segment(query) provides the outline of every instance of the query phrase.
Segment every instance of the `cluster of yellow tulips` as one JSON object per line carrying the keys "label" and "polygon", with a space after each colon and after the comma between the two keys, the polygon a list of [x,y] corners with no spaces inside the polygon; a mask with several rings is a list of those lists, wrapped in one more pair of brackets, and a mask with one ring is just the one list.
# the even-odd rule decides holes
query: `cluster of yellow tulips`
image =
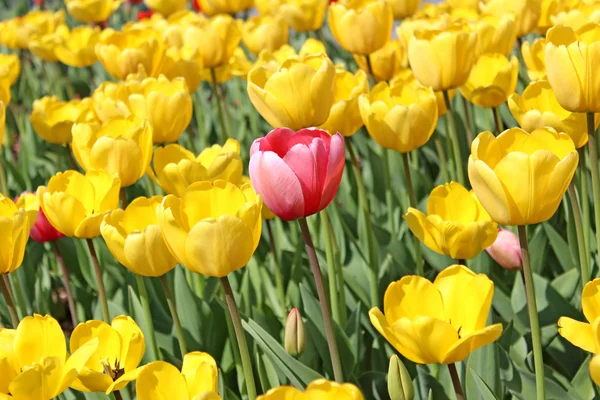
{"label": "cluster of yellow tulips", "polygon": [[[600,123],[600,75],[594,72],[600,58],[600,3],[593,0],[450,0],[436,5],[415,0],[193,0],[67,0],[35,2],[35,10],[16,15],[0,10],[0,138],[5,145],[0,158],[0,338],[0,399],[47,400],[95,392],[116,398],[214,400],[236,398],[253,400],[310,399],[425,399],[444,385],[458,398],[592,398],[600,382],[600,283],[597,278],[600,247],[600,178],[596,129]],[[575,373],[551,374],[544,358],[559,351],[579,354]],[[57,284],[26,277],[18,269],[27,262],[57,265]],[[55,286],[66,298],[61,316],[41,307],[42,288]],[[220,315],[202,329],[226,333],[212,347],[189,328],[207,314]],[[49,155],[54,164],[40,173],[22,163]],[[73,273],[85,269],[78,264],[90,265],[85,289],[73,288]],[[66,262],[59,240],[77,248],[76,262]],[[548,321],[540,302],[566,312]],[[569,343],[595,355],[586,361]],[[551,259],[560,261],[564,275],[555,274]],[[513,383],[513,373],[536,384]],[[40,256],[30,238],[45,245]],[[34,293],[23,288],[23,280],[33,282]],[[94,292],[91,300],[80,300],[81,292]],[[500,356],[511,371],[500,373]],[[544,256],[551,241],[555,259]],[[588,323],[578,322],[580,306]],[[115,278],[110,265],[122,265]],[[116,304],[129,302],[129,312]]]}

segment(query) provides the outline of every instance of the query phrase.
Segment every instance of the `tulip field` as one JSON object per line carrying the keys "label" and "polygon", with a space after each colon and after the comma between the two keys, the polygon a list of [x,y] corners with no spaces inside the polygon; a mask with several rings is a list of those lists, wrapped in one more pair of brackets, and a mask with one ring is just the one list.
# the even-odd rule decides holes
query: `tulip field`
{"label": "tulip field", "polygon": [[600,121],[600,3],[596,0],[448,0],[436,3],[407,0],[0,0],[0,400],[537,400],[600,400],[600,170],[597,131]]}

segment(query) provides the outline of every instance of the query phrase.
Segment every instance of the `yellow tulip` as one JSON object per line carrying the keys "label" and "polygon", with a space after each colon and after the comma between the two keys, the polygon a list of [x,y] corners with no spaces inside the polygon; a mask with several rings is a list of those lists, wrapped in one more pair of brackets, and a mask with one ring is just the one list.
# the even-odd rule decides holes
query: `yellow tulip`
{"label": "yellow tulip", "polygon": [[8,81],[9,85],[13,85],[16,81],[20,74],[20,60],[17,54],[0,54],[0,79],[5,79]]}
{"label": "yellow tulip", "polygon": [[128,75],[137,73],[140,65],[141,65],[150,76],[157,76],[160,70],[164,55],[165,50],[165,46],[160,34],[150,29],[127,30],[122,32],[115,31],[109,28],[104,30],[101,34],[99,42],[96,45],[95,51],[99,61],[103,64],[104,68],[113,76],[118,79],[125,79]]}
{"label": "yellow tulip", "polygon": [[139,93],[140,89],[140,85],[132,80],[123,82],[104,82],[96,89],[92,95],[92,107],[97,118],[102,122],[107,122],[113,119],[117,119],[130,116],[131,112],[128,105],[130,94]]}
{"label": "yellow tulip", "polygon": [[360,113],[370,136],[382,147],[404,153],[412,151],[427,143],[435,129],[438,117],[436,97],[431,89],[422,87],[413,87],[406,85],[398,84],[390,88],[386,82],[381,82],[372,89],[370,94],[360,96],[359,101]]}
{"label": "yellow tulip", "polygon": [[537,23],[537,31],[543,35],[544,35],[549,28],[555,24],[552,21],[553,17],[559,12],[562,5],[558,0],[540,0],[540,16]]}
{"label": "yellow tulip", "polygon": [[[427,88],[419,83],[414,76],[413,72],[410,68],[406,68],[401,70],[395,77],[390,80],[390,86],[400,85],[398,84],[406,85],[414,89]],[[437,103],[438,113],[438,117],[445,115],[446,111],[447,111],[445,103],[444,96],[442,92],[435,92],[436,99]],[[454,97],[457,91],[456,89],[448,91],[449,98],[451,101]]]}
{"label": "yellow tulip", "polygon": [[[119,377],[137,368],[144,355],[145,349],[145,342],[143,333],[134,320],[127,316],[116,316],[110,325],[102,321],[92,320],[79,324],[73,331],[70,338],[70,348],[73,353],[93,341],[98,341],[98,346],[96,350],[87,361],[75,381],[71,385],[74,389],[86,392],[106,392]],[[118,390],[126,385],[114,389]]]}
{"label": "yellow tulip", "polygon": [[287,127],[293,130],[321,125],[327,120],[334,98],[335,68],[331,60],[324,54],[306,56],[301,60],[290,58],[284,62],[275,70],[271,64],[259,65],[251,70],[248,75],[248,94],[253,105],[268,123],[274,128]]}
{"label": "yellow tulip", "polygon": [[596,23],[600,23],[600,8],[597,3],[589,3],[591,4],[581,3],[571,9],[570,9],[564,10],[551,17],[551,23],[549,27],[553,25],[563,25],[572,28],[573,30],[577,30],[587,23],[591,22]]}
{"label": "yellow tulip", "polygon": [[240,22],[225,14],[213,17],[191,30],[186,34],[193,34],[198,42],[198,47],[204,67],[207,68],[214,68],[227,64],[233,55],[241,39],[241,35]]}
{"label": "yellow tulip", "polygon": [[222,180],[218,180],[212,183],[204,181],[195,183],[188,187],[181,199],[172,195],[166,196],[157,211],[158,221],[168,246],[175,257],[190,270],[207,276],[222,277],[245,266],[252,256],[260,239],[262,223],[261,213],[262,200],[248,185],[240,188],[233,184]]}
{"label": "yellow tulip", "polygon": [[352,53],[363,55],[368,55],[382,48],[390,38],[394,19],[391,6],[386,0],[342,0],[330,5],[328,13],[328,21],[331,32],[342,48]]}
{"label": "yellow tulip", "polygon": [[600,25],[593,23],[588,23],[575,32],[570,28],[562,26],[556,26],[548,31],[545,57],[548,80],[554,91],[557,99],[563,108],[572,112],[600,112],[600,97],[596,94],[600,92],[600,76],[595,72],[595,67],[600,61]]}
{"label": "yellow tulip", "polygon": [[319,29],[323,24],[328,4],[328,0],[282,0],[281,4],[278,8],[278,12],[287,24],[289,26],[297,32],[304,32],[313,31]]}
{"label": "yellow tulip", "polygon": [[185,400],[220,400],[218,393],[218,369],[215,360],[208,353],[196,352],[186,353],[183,359],[183,363],[181,372],[174,366],[163,361],[158,361],[150,363],[124,375],[115,383],[115,387],[123,387],[129,382],[136,380],[136,394],[138,400],[172,399]]}
{"label": "yellow tulip", "polygon": [[255,0],[255,4],[258,11],[261,16],[273,16],[277,15],[279,8],[283,1],[284,0]]}
{"label": "yellow tulip", "polygon": [[[508,103],[511,112],[514,117],[522,128],[527,132],[531,132],[538,128],[549,127],[553,128],[559,132],[563,132],[569,135],[577,148],[584,146],[588,140],[586,116],[581,113],[573,113],[566,110],[560,106],[552,89],[548,81],[540,80],[529,84],[525,89],[521,95],[516,93],[510,96]],[[600,119],[596,117],[596,128],[600,122]]]}
{"label": "yellow tulip", "polygon": [[261,51],[256,62],[255,66],[259,66],[265,64],[271,64],[272,68],[277,68],[287,60],[291,58],[302,60],[311,55],[326,54],[325,44],[313,38],[308,38],[303,44],[298,52],[291,46],[286,44],[277,50],[270,52],[272,51],[265,50]]}
{"label": "yellow tulip", "polygon": [[55,49],[55,54],[58,60],[64,64],[74,67],[87,67],[92,65],[98,60],[95,51],[95,47],[100,38],[100,31],[99,27],[80,26],[75,28],[69,33],[64,42],[59,44]]}
{"label": "yellow tulip", "polygon": [[185,46],[181,48],[170,47],[166,51],[163,64],[160,72],[168,78],[172,80],[180,77],[185,79],[190,93],[194,93],[202,81],[203,63],[200,52],[197,48],[190,46]]}
{"label": "yellow tulip", "polygon": [[515,19],[517,36],[520,37],[524,36],[532,32],[537,28],[537,24],[541,14],[541,0],[492,0],[481,4],[481,12],[485,14],[490,14],[498,17],[502,17],[508,14],[513,16]]}
{"label": "yellow tulip", "polygon": [[53,32],[43,35],[31,35],[29,41],[29,48],[30,52],[43,60],[49,62],[56,62],[58,59],[55,52],[56,48],[64,44],[69,33],[68,27],[65,25],[61,25]]}
{"label": "yellow tulip", "polygon": [[481,252],[494,243],[497,235],[497,225],[491,219],[473,192],[466,189],[460,183],[453,182],[434,188],[429,197],[427,205],[427,215],[411,206],[404,217],[408,224],[409,228],[415,236],[428,247],[437,253],[446,255],[457,260],[474,258]]}
{"label": "yellow tulip", "polygon": [[597,354],[600,352],[600,319],[596,319],[593,325],[593,332],[595,344],[595,349],[594,353],[596,354],[589,362],[589,369],[590,375],[593,381],[596,385],[600,385],[600,355]]}
{"label": "yellow tulip", "polygon": [[538,129],[528,133],[519,128],[512,128],[505,131],[496,137],[490,132],[482,132],[472,143],[468,166],[469,178],[474,191],[485,209],[494,221],[503,225],[527,225],[546,221],[555,213],[578,165],[578,154],[570,137],[564,133],[558,133],[551,128]]}
{"label": "yellow tulip", "polygon": [[6,118],[6,107],[4,103],[0,100],[0,146],[3,143],[5,134]]}
{"label": "yellow tulip", "polygon": [[545,57],[546,39],[542,38],[538,38],[531,45],[526,40],[521,47],[521,50],[529,78],[534,81],[537,80],[546,79],[546,68]]}
{"label": "yellow tulip", "polygon": [[360,70],[353,74],[344,70],[336,70],[334,98],[328,119],[320,128],[327,131],[331,134],[340,133],[344,136],[351,136],[359,130],[363,125],[359,107],[359,96],[369,92],[369,85],[367,76],[364,71]]}
{"label": "yellow tulip", "polygon": [[175,267],[177,261],[171,254],[162,236],[156,216],[156,210],[162,201],[163,196],[155,196],[151,198],[140,197],[131,202],[125,210],[118,209],[105,216],[100,229],[108,248],[118,262],[133,272],[139,275],[157,277],[163,275]]}
{"label": "yellow tulip", "polygon": [[587,322],[581,322],[565,316],[561,317],[558,321],[558,333],[572,344],[588,352],[596,354],[600,354],[600,347],[596,346],[599,331],[597,329],[600,322],[600,315],[598,305],[600,301],[600,279],[595,279],[586,284],[581,294],[582,311]]}
{"label": "yellow tulip", "polygon": [[328,399],[343,400],[364,400],[364,397],[360,391],[355,385],[348,383],[340,383],[324,380],[326,379],[318,379],[309,384],[304,392],[301,390],[291,386],[282,386],[269,390],[266,394],[259,396],[257,400],[281,400],[285,399],[306,400]]}
{"label": "yellow tulip", "polygon": [[485,15],[480,18],[473,24],[477,34],[477,42],[476,57],[479,58],[482,54],[491,53],[499,53],[508,57],[511,53],[515,46],[516,40],[515,22],[513,18],[509,16],[498,17],[491,15]]}
{"label": "yellow tulip", "polygon": [[70,237],[86,238],[93,238],[100,235],[100,227],[105,213],[117,208],[119,200],[120,182],[117,177],[109,176],[106,172],[95,170],[88,171],[85,175],[73,170],[60,172],[50,179],[47,187],[39,187],[38,192],[41,208],[51,224],[63,234]]}
{"label": "yellow tulip", "polygon": [[408,49],[408,59],[416,79],[423,85],[431,88],[435,91],[441,91],[455,88],[461,86],[466,82],[474,62],[477,39],[476,32],[467,33],[462,27],[457,25],[442,31],[416,31],[414,36],[410,41]]}
{"label": "yellow tulip", "polygon": [[242,27],[242,39],[247,48],[257,56],[262,50],[275,51],[288,42],[288,27],[282,19],[276,17],[268,16],[258,17],[260,16],[253,16],[246,21]]}
{"label": "yellow tulip", "polygon": [[63,9],[55,12],[47,11],[31,11],[15,21],[17,32],[15,47],[21,49],[28,49],[32,38],[37,37],[41,37],[55,32],[59,26],[63,25],[65,21],[65,17]]}
{"label": "yellow tulip", "polygon": [[509,96],[515,92],[518,79],[518,74],[519,62],[514,55],[509,61],[504,55],[496,53],[489,53],[481,56],[476,62],[472,69],[467,82],[460,89],[462,95],[472,103],[480,107],[488,108],[497,107],[506,102]]}
{"label": "yellow tulip", "polygon": [[122,2],[122,0],[65,0],[65,5],[70,15],[80,22],[87,23],[97,23],[107,21],[112,14],[118,9]]}
{"label": "yellow tulip", "polygon": [[[68,356],[65,336],[58,322],[50,316],[42,316],[34,313],[34,316],[27,316],[20,322],[14,336],[13,347],[14,355],[9,365],[0,363],[0,379],[4,378],[6,372],[14,376],[7,388],[12,397],[7,397],[19,400],[49,400],[55,398],[70,386],[82,370],[85,364],[98,347],[98,340],[96,339],[90,341],[76,350],[71,349],[72,354]],[[16,371],[9,366],[18,367]]]}
{"label": "yellow tulip", "polygon": [[391,5],[393,11],[393,15],[395,20],[402,19],[412,16],[417,10],[421,4],[421,0],[387,0]]}
{"label": "yellow tulip", "polygon": [[479,6],[479,0],[447,0],[447,4],[453,9],[470,9],[477,10]]}
{"label": "yellow tulip", "polygon": [[465,360],[471,352],[498,339],[502,332],[502,324],[485,325],[491,305],[494,289],[494,283],[484,274],[476,274],[464,266],[454,264],[440,272],[433,283],[421,276],[406,276],[388,286],[384,296],[384,314],[376,306],[369,311],[371,323],[397,351],[413,362],[421,364],[430,364],[434,363],[449,364]]}
{"label": "yellow tulip", "polygon": [[33,106],[33,110],[30,116],[31,122],[36,133],[45,140],[51,143],[62,144],[70,143],[72,138],[71,130],[74,123],[83,122],[90,122],[94,121],[94,116],[90,108],[90,103],[88,99],[63,102],[54,96],[47,96],[39,100],[34,101]]}
{"label": "yellow tulip", "polygon": [[217,14],[234,14],[252,8],[254,5],[254,0],[198,0],[202,12],[210,16],[213,16]]}
{"label": "yellow tulip", "polygon": [[185,9],[188,2],[185,0],[144,0],[144,4],[149,8],[167,17],[177,12]]}
{"label": "yellow tulip", "polygon": [[[374,52],[369,55],[372,73],[376,81],[389,81],[395,76],[404,68],[408,66],[407,54],[406,50],[402,45],[399,40],[389,40],[382,48]],[[362,70],[368,72],[369,70],[366,58],[366,56],[354,55],[354,59]]]}
{"label": "yellow tulip", "polygon": [[450,24],[450,20],[449,15],[445,14],[437,17],[411,17],[404,19],[400,25],[396,28],[396,32],[399,39],[404,48],[408,49],[410,41],[414,36],[416,31],[433,30],[445,30]]}
{"label": "yellow tulip", "polygon": [[[274,213],[263,203],[262,210],[261,215],[262,213],[262,218],[266,220],[270,220],[276,217]],[[241,188],[242,187],[247,184],[249,185],[252,190],[254,190],[251,183],[251,179],[247,176],[243,175],[245,176],[242,176],[237,186]]]}
{"label": "yellow tulip", "polygon": [[152,126],[147,120],[141,121],[134,118],[122,118],[108,121],[101,125],[94,123],[90,124],[82,123],[75,124],[72,129],[73,137],[72,142],[74,155],[78,162],[85,171],[94,170],[102,170],[120,179],[122,187],[130,186],[143,176],[150,163],[152,155]]}
{"label": "yellow tulip", "polygon": [[7,105],[9,104],[11,100],[10,83],[8,79],[0,77],[0,100],[3,104]]}
{"label": "yellow tulip", "polygon": [[14,339],[16,335],[16,330],[14,329],[0,328],[0,398],[4,399],[1,395],[9,393],[9,386],[11,382],[20,372],[20,368],[18,360],[14,350]]}
{"label": "yellow tulip", "polygon": [[0,255],[0,275],[11,273],[21,266],[23,259],[26,245],[31,227],[26,210],[17,208],[15,204],[11,199],[0,194],[0,221],[3,229],[0,233],[0,241],[3,249]]}
{"label": "yellow tulip", "polygon": [[242,79],[246,79],[248,73],[252,68],[252,64],[245,54],[244,50],[239,47],[235,49],[233,56],[230,59],[228,63],[221,66],[210,69],[205,68],[202,72],[202,79],[208,82],[212,82],[213,78],[213,71],[216,77],[217,83],[227,82],[235,76],[241,77]]}
{"label": "yellow tulip", "polygon": [[0,22],[0,32],[3,32],[0,36],[0,44],[10,49],[19,49],[19,20],[16,18],[11,18]]}
{"label": "yellow tulip", "polygon": [[243,170],[243,164],[240,154],[240,143],[234,139],[228,139],[225,145],[221,146],[216,144],[204,150],[196,157],[193,153],[179,145],[175,144],[157,148],[154,154],[153,164],[157,182],[167,194],[172,194],[178,197],[183,197],[187,188],[193,183],[203,181],[225,180],[239,186]]}

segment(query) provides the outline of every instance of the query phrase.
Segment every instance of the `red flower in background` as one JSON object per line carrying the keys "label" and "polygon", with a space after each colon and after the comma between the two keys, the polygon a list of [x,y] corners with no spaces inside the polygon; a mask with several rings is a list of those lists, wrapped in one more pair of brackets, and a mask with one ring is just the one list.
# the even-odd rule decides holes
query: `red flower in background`
{"label": "red flower in background", "polygon": [[54,228],[49,222],[42,209],[40,207],[35,223],[30,231],[30,237],[37,242],[42,243],[57,240],[65,236]]}
{"label": "red flower in background", "polygon": [[142,20],[150,18],[154,13],[154,11],[149,9],[145,10],[142,10],[138,11],[137,15],[137,19],[141,21]]}
{"label": "red flower in background", "polygon": [[200,5],[199,0],[192,0],[192,4],[195,11],[200,12],[202,11]]}

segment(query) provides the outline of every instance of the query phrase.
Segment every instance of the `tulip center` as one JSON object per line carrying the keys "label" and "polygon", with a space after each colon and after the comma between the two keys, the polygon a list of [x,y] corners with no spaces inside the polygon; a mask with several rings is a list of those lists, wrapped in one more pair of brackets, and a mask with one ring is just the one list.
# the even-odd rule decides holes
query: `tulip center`
{"label": "tulip center", "polygon": [[114,381],[115,381],[124,375],[124,368],[121,368],[119,360],[115,359],[114,368],[107,359],[103,362],[104,370],[104,374],[108,375]]}

